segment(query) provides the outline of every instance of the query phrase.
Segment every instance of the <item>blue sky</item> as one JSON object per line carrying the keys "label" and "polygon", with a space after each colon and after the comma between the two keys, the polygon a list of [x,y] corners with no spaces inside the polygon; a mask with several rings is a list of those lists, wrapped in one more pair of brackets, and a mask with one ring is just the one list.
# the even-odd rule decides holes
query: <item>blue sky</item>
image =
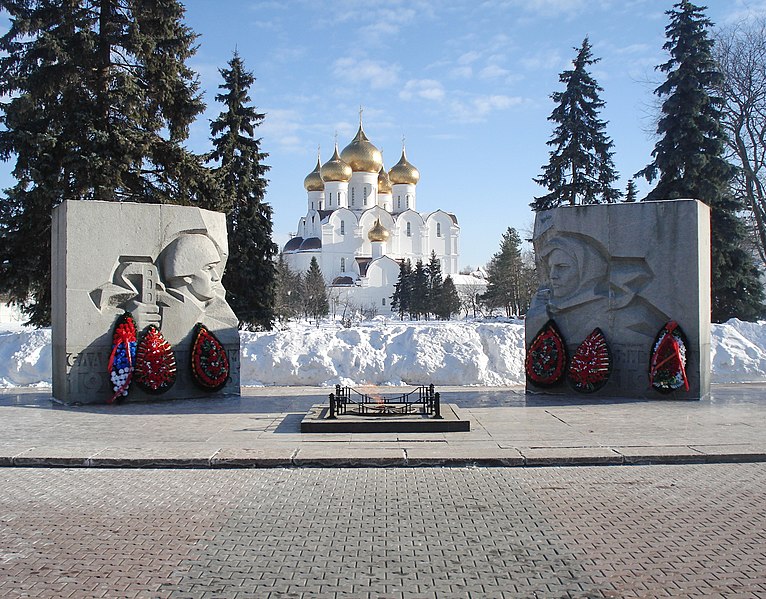
{"label": "blue sky", "polygon": [[[336,132],[341,150],[356,132],[360,104],[364,109],[364,126],[370,140],[383,151],[387,169],[398,161],[404,136],[409,160],[421,171],[417,206],[425,213],[439,208],[457,214],[461,228],[460,266],[485,264],[497,250],[502,234],[509,225],[526,235],[534,219],[528,203],[543,191],[533,181],[547,160],[552,124],[546,120],[554,106],[549,94],[561,89],[557,75],[569,65],[586,34],[601,61],[592,69],[607,104],[602,114],[615,145],[615,161],[623,191],[629,177],[648,163],[654,143],[653,120],[657,105],[652,92],[661,79],[653,67],[667,59],[662,47],[670,0],[382,0],[374,2],[354,0],[224,0],[188,0],[186,22],[200,35],[198,52],[189,63],[199,74],[208,109],[193,128],[188,145],[197,152],[209,149],[209,121],[221,110],[213,98],[220,80],[218,68],[225,66],[235,47],[258,79],[250,93],[254,104],[267,115],[259,133],[271,167],[267,199],[273,205],[275,240],[282,246],[307,208],[302,180],[315,166],[317,146],[321,146],[322,162],[330,158]],[[766,0],[710,0],[707,15],[718,25],[766,14]],[[0,185],[9,186],[9,164],[0,165]],[[639,190],[648,191],[648,184],[639,182]]]}

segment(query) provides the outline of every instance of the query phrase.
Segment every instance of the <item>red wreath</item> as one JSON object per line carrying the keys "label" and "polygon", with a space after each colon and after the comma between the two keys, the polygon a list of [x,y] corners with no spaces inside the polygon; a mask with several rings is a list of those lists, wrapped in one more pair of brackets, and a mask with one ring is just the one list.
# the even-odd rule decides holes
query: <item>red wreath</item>
{"label": "red wreath", "polygon": [[686,357],[688,344],[685,336],[679,325],[674,321],[669,321],[660,331],[656,338],[650,361],[650,382],[654,389],[662,393],[669,393],[681,388],[688,392],[689,384],[686,372]]}
{"label": "red wreath", "polygon": [[174,352],[165,338],[155,325],[150,325],[140,340],[136,353],[136,363],[134,377],[136,384],[149,394],[159,394],[163,393],[172,387],[176,379],[176,362]]}
{"label": "red wreath", "polygon": [[195,327],[193,338],[191,356],[191,369],[195,383],[206,391],[218,391],[224,387],[229,377],[229,362],[225,348],[215,336],[203,324],[199,323]]}
{"label": "red wreath", "polygon": [[567,355],[565,343],[554,321],[550,319],[537,334],[528,348],[525,361],[525,370],[528,381],[539,387],[549,387],[558,383],[563,376],[567,361]]}
{"label": "red wreath", "polygon": [[596,328],[591,333],[579,346],[572,357],[567,373],[567,379],[574,390],[583,393],[592,393],[602,388],[607,382],[611,373],[611,366],[612,362],[610,349],[600,328]]}

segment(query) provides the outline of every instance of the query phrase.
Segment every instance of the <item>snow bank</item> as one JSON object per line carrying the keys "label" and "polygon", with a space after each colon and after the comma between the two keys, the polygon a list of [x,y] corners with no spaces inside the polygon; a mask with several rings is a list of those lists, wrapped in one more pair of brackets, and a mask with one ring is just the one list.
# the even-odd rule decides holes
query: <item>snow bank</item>
{"label": "snow bank", "polygon": [[711,357],[713,373],[713,381],[722,383],[766,381],[766,322],[752,323],[733,319],[724,324],[713,325],[712,332]]}
{"label": "snow bank", "polygon": [[[243,386],[361,384],[383,385],[416,384],[505,386],[523,384],[524,329],[521,321],[408,323],[380,318],[345,329],[334,323],[323,323],[318,327],[304,323],[292,323],[280,330],[262,333],[242,332],[241,381]],[[766,382],[766,322],[752,323],[731,320],[725,324],[713,325],[711,354],[714,382]],[[0,330],[0,388],[51,386],[51,335],[48,329],[36,330],[6,323]]]}
{"label": "snow bank", "polygon": [[3,324],[0,330],[0,388],[43,386],[51,386],[51,334],[50,329],[37,329],[27,328],[17,324]]}
{"label": "snow bank", "polygon": [[388,385],[437,383],[444,385],[514,385],[523,383],[523,325],[516,323],[445,322],[441,323],[407,323],[378,321],[351,328],[292,326],[286,330],[264,333],[242,333],[241,378],[243,385],[300,385],[359,384]]}

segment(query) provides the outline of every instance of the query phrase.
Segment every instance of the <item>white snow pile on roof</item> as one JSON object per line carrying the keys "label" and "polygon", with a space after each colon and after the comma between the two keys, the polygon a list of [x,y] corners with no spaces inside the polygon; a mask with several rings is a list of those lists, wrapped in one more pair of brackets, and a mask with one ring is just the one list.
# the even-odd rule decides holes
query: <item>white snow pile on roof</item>
{"label": "white snow pile on roof", "polygon": [[[276,331],[257,333],[241,332],[241,382],[243,386],[360,384],[383,385],[414,384],[503,386],[524,384],[524,322],[511,320],[427,322],[402,322],[380,317],[346,329],[330,321],[318,325],[295,321]],[[766,322],[750,323],[732,320],[722,325],[713,325],[711,354],[714,382],[766,382]],[[2,324],[0,328],[0,388],[29,387],[48,387],[51,383],[51,336],[49,328],[37,330],[14,324]]]}

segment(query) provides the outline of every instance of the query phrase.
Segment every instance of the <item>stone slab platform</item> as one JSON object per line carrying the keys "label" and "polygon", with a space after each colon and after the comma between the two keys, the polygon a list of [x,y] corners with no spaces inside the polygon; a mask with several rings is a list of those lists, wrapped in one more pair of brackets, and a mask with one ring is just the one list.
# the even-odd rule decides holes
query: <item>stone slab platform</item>
{"label": "stone slab platform", "polygon": [[325,404],[317,404],[312,406],[301,422],[300,431],[304,433],[429,433],[466,432],[470,431],[470,421],[466,419],[461,419],[458,413],[458,408],[453,404],[442,404],[441,409],[441,418],[414,414],[405,416],[366,416],[351,414],[340,415],[333,419],[328,418],[329,407]]}
{"label": "stone slab platform", "polygon": [[593,399],[573,401],[524,394],[523,387],[490,388],[440,387],[443,405],[452,404],[460,419],[470,420],[471,431],[432,433],[397,432],[301,434],[300,425],[310,407],[326,400],[326,388],[269,387],[244,389],[243,397],[105,405],[62,406],[52,401],[50,390],[0,390],[0,467],[179,469],[396,467],[483,466],[517,467],[627,465],[766,462],[766,384],[713,385],[712,398],[699,401],[637,401]]}

